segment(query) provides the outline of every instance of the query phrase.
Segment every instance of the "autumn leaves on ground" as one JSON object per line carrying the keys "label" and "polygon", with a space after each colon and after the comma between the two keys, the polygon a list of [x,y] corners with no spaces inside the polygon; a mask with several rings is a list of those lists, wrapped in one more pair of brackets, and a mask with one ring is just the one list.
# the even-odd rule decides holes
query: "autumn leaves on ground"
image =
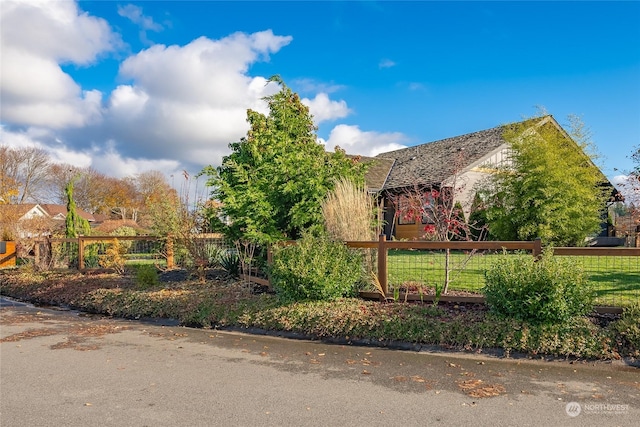
{"label": "autumn leaves on ground", "polygon": [[[640,309],[628,308],[621,318],[600,324],[589,316],[578,317],[560,324],[532,324],[512,319],[499,318],[483,307],[368,301],[357,298],[346,298],[325,302],[318,301],[286,303],[269,293],[255,293],[250,286],[221,274],[203,283],[196,281],[165,282],[143,289],[131,275],[102,274],[84,275],[77,272],[36,272],[23,269],[1,272],[0,277],[0,292],[4,295],[39,304],[64,306],[93,313],[130,318],[170,318],[188,326],[268,331],[336,341],[414,349],[435,345],[452,351],[489,352],[502,355],[524,354],[537,358],[547,356],[608,360],[624,358],[633,363],[640,355]],[[462,386],[473,388],[472,381]]]}

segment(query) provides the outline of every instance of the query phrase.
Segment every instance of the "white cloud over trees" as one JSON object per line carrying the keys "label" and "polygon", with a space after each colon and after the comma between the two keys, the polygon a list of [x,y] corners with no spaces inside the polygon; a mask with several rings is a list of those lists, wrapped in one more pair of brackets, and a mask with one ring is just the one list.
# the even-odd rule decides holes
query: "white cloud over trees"
{"label": "white cloud over trees", "polygon": [[[106,20],[83,12],[74,1],[3,0],[0,12],[0,48],[2,53],[0,94],[2,98],[0,144],[12,146],[34,146],[48,150],[54,161],[92,167],[111,176],[119,177],[155,169],[170,174],[186,169],[194,173],[207,164],[217,165],[229,151],[228,144],[239,140],[247,133],[246,112],[249,108],[266,113],[266,105],[262,98],[274,93],[279,88],[266,80],[269,76],[250,75],[253,64],[265,61],[294,41],[292,36],[275,34],[270,30],[247,33],[237,32],[218,39],[199,37],[183,45],[152,45],[121,60],[119,56],[128,50],[120,34]],[[340,145],[349,152],[370,155],[384,150],[402,147],[403,134],[364,132],[356,126],[338,125],[331,132],[326,146]],[[344,100],[332,100],[328,94],[343,87],[335,83],[314,83],[316,92],[303,100],[318,123],[341,119],[353,112]],[[120,61],[117,80],[106,83],[105,93],[93,87],[84,87],[66,71],[68,66],[92,68],[106,58]],[[114,5],[120,17],[132,21],[142,31],[161,31],[165,29],[139,7],[130,5]],[[308,90],[311,81],[302,75],[299,79]]]}

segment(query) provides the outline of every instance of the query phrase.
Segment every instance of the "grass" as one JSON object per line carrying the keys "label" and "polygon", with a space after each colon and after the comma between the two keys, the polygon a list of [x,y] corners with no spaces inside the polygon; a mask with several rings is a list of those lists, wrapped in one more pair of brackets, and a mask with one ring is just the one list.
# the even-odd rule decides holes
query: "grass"
{"label": "grass", "polygon": [[302,302],[284,303],[273,294],[253,294],[247,285],[230,278],[206,281],[163,282],[151,287],[139,286],[134,275],[99,274],[85,275],[72,271],[36,272],[28,268],[0,271],[0,294],[40,304],[67,306],[90,312],[129,318],[160,317],[176,319],[188,326],[288,331],[315,338],[384,346],[399,342],[421,345],[438,345],[448,349],[482,352],[486,349],[500,349],[507,355],[517,352],[539,357],[544,355],[599,360],[626,358],[631,362],[640,356],[640,306],[627,310],[621,319],[602,325],[587,317],[574,318],[565,323],[537,325],[511,319],[500,319],[483,309],[459,306],[367,301],[356,298],[347,298],[326,302]]}
{"label": "grass", "polygon": [[[600,305],[623,306],[629,306],[640,301],[640,257],[592,256],[571,256],[572,261],[582,265],[595,289],[597,297],[596,304]],[[445,274],[445,257],[444,252],[407,250],[390,250],[388,258],[388,279],[390,288],[396,288],[407,283],[419,283],[428,286],[440,285],[444,282]],[[450,290],[461,290],[475,292],[479,292],[484,285],[484,273],[497,254],[488,254],[477,253],[470,257],[466,254],[452,251],[450,261],[452,266]]]}

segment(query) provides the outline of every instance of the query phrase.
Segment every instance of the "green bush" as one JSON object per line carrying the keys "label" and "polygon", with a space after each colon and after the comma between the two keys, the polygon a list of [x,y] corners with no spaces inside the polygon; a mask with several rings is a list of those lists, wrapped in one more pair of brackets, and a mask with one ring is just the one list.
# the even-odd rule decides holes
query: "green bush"
{"label": "green bush", "polygon": [[159,283],[159,279],[158,272],[155,266],[147,264],[142,264],[137,267],[136,272],[136,284],[137,288],[143,290],[151,288],[157,286]]}
{"label": "green bush", "polygon": [[[121,226],[109,233],[112,236],[123,236],[127,237],[136,236],[137,234],[136,230],[129,226]],[[126,252],[130,251],[134,244],[133,240],[120,240],[120,244],[125,251]]]}
{"label": "green bush", "polygon": [[232,277],[238,277],[240,269],[240,259],[236,251],[228,250],[221,253],[220,258],[220,263],[222,268],[229,273]]}
{"label": "green bush", "polygon": [[562,323],[573,317],[586,314],[592,309],[595,295],[581,267],[571,264],[568,260],[553,256],[553,250],[546,250],[537,262],[531,255],[524,254],[504,255],[491,265],[485,275],[486,283],[483,289],[487,304],[492,311],[500,317],[513,318],[534,323]]}
{"label": "green bush", "polygon": [[362,259],[358,253],[346,247],[343,243],[331,241],[326,235],[315,237],[310,234],[306,234],[294,245],[275,247],[273,255],[273,262],[270,268],[271,281],[278,296],[285,301],[318,300],[331,300],[345,296],[353,295],[355,291],[355,283],[360,279],[362,268]]}
{"label": "green bush", "polygon": [[634,305],[625,308],[621,319],[611,324],[611,330],[615,341],[619,350],[625,355],[630,355],[636,357],[640,356],[640,303],[635,303]]}

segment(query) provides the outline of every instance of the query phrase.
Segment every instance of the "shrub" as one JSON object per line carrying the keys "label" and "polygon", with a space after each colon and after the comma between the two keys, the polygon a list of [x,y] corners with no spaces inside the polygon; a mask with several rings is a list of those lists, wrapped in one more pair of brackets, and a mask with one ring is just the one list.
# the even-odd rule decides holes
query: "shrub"
{"label": "shrub", "polygon": [[640,303],[636,303],[629,307],[625,307],[621,319],[611,324],[611,330],[613,334],[613,338],[617,344],[617,348],[625,355],[628,355],[636,357],[640,356]]}
{"label": "shrub", "polygon": [[108,244],[105,254],[99,257],[99,265],[104,268],[113,269],[119,274],[123,274],[126,261],[124,255],[127,251],[126,247],[123,247],[122,242],[114,237],[114,240]]}
{"label": "shrub", "polygon": [[154,265],[144,264],[137,267],[136,274],[136,284],[137,288],[142,290],[151,288],[157,286],[159,282],[158,272]]}
{"label": "shrub", "polygon": [[487,304],[494,313],[501,317],[508,317],[535,323],[562,323],[573,317],[586,314],[592,309],[595,296],[581,267],[571,264],[568,260],[554,257],[552,250],[546,250],[538,261],[528,254],[503,255],[491,265],[485,275],[486,283],[483,289]]}
{"label": "shrub", "polygon": [[[136,230],[129,226],[121,226],[109,233],[112,236],[136,236],[137,234]],[[120,244],[127,252],[130,251],[133,246],[134,242],[131,240],[120,240]]]}
{"label": "shrub", "polygon": [[294,245],[284,246],[274,248],[273,257],[273,263],[270,268],[271,281],[278,296],[284,301],[317,300],[331,300],[345,296],[353,295],[355,290],[355,283],[359,280],[362,273],[362,260],[358,253],[347,248],[343,243],[330,240],[326,235],[315,237],[308,233]]}
{"label": "shrub", "polygon": [[240,268],[240,258],[236,251],[228,250],[223,252],[220,256],[220,263],[222,268],[233,277],[238,277]]}

